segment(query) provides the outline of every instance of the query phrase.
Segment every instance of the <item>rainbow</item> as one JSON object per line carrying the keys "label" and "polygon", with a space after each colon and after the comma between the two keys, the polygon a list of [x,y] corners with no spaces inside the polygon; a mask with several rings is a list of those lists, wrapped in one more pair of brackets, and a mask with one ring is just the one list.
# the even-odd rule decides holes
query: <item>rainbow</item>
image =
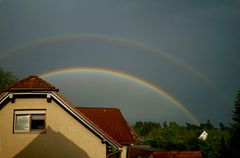
{"label": "rainbow", "polygon": [[126,79],[134,82],[152,90],[159,94],[163,96],[167,99],[173,103],[186,114],[187,114],[195,124],[199,125],[199,120],[188,110],[187,106],[182,103],[173,96],[170,93],[163,89],[147,81],[140,78],[127,73],[114,70],[105,68],[93,67],[70,67],[72,68],[67,68],[50,71],[39,74],[40,77],[42,78],[46,78],[52,76],[61,74],[61,75],[65,74],[74,73],[80,73],[84,72],[97,73],[101,73],[101,74],[114,76],[120,78]]}
{"label": "rainbow", "polygon": [[100,34],[67,34],[65,35],[59,35],[55,36],[45,37],[32,41],[33,42],[23,44],[15,48],[13,48],[5,52],[0,53],[0,61],[7,58],[12,55],[17,55],[17,54],[22,52],[27,49],[53,42],[74,40],[99,40],[108,41],[113,43],[127,45],[127,46],[139,48],[153,54],[174,64],[191,74],[196,78],[201,81],[213,92],[218,96],[224,99],[225,103],[227,99],[227,98],[211,81],[193,67],[190,65],[185,63],[181,60],[170,54],[162,51],[157,48],[155,48],[146,44],[127,39],[115,36],[104,35]]}

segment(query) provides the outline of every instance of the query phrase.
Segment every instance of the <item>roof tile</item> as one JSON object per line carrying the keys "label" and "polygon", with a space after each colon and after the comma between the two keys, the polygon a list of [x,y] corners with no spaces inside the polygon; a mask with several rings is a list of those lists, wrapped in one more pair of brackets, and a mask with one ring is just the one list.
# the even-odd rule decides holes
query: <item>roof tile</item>
{"label": "roof tile", "polygon": [[132,129],[131,129],[121,113],[119,109],[115,108],[105,108],[87,107],[77,107],[77,109],[87,117],[99,127],[102,129],[109,135],[117,141],[122,145],[129,145],[134,143],[136,135],[134,133]]}
{"label": "roof tile", "polygon": [[49,83],[48,82],[43,80],[37,76],[29,76],[25,78],[21,80],[20,80],[9,86],[5,89],[2,91],[58,91],[58,89],[57,89]]}
{"label": "roof tile", "polygon": [[137,146],[131,146],[130,151],[130,158],[147,157],[153,156],[155,158],[203,158],[201,151],[162,151],[151,148],[144,148]]}

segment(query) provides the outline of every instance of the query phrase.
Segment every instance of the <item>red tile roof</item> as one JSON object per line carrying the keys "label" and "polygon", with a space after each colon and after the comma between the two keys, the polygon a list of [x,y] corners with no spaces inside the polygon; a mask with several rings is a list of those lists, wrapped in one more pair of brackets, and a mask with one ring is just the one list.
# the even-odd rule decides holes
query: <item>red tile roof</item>
{"label": "red tile roof", "polygon": [[131,129],[121,113],[119,109],[115,108],[105,108],[87,107],[77,107],[78,110],[82,113],[89,119],[93,122],[104,131],[122,145],[129,145],[134,143],[135,142],[135,138],[136,136],[132,129]]}
{"label": "red tile roof", "polygon": [[96,123],[91,120],[86,116],[78,109],[80,108],[75,106],[70,102],[59,92],[55,92],[56,95],[57,93],[57,97],[58,96],[67,104],[82,116],[87,120],[98,129],[105,135],[110,139],[111,139],[111,141],[118,145],[120,148],[122,145],[110,135],[105,131],[103,130],[105,129],[100,128]]}
{"label": "red tile roof", "polygon": [[131,146],[130,151],[130,158],[138,158],[139,156],[144,157],[148,157],[152,155],[155,158],[203,158],[203,157],[200,151],[159,151],[152,149],[151,151],[151,148],[147,149],[143,149],[136,146]]}
{"label": "red tile roof", "polygon": [[201,152],[199,151],[172,151],[170,152],[153,152],[153,154],[154,158],[203,158]]}
{"label": "red tile roof", "polygon": [[57,89],[49,83],[43,80],[37,76],[30,76],[28,77],[27,77],[23,79],[18,81],[4,89],[3,91],[41,91],[39,90],[44,91],[58,91],[58,89]]}
{"label": "red tile roof", "polygon": [[126,145],[131,144],[135,142],[135,135],[123,117],[121,113],[118,109],[112,108],[84,108],[76,107],[70,102],[66,99],[63,96],[56,88],[49,83],[43,80],[37,76],[29,76],[9,86],[1,93],[0,92],[0,97],[2,97],[5,93],[6,92],[29,91],[55,91],[55,95],[56,94],[65,102],[70,106],[77,112],[82,116],[84,117],[103,133],[108,137],[114,142],[120,146],[122,145]]}

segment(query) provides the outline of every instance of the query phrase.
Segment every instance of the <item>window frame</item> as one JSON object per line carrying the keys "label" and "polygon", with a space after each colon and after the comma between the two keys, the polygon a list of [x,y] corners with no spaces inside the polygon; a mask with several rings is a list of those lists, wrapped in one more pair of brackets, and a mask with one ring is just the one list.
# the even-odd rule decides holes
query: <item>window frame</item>
{"label": "window frame", "polygon": [[[42,133],[46,132],[46,109],[40,109],[34,110],[36,109],[32,110],[33,109],[28,110],[24,109],[25,110],[18,109],[16,110],[14,110],[13,127],[13,133],[36,133],[34,132],[40,133],[38,132]],[[32,129],[32,115],[44,115],[44,128],[42,129]],[[17,116],[21,116],[22,115],[29,116],[28,119],[28,129],[26,130],[17,130],[16,128],[17,120]]]}

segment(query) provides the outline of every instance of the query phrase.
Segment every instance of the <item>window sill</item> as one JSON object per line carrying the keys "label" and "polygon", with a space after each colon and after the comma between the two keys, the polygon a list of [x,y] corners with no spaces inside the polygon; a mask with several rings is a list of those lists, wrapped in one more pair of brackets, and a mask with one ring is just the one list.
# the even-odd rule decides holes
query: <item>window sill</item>
{"label": "window sill", "polygon": [[13,134],[46,134],[47,132],[47,130],[34,130],[30,131],[29,132],[27,131],[14,131]]}

